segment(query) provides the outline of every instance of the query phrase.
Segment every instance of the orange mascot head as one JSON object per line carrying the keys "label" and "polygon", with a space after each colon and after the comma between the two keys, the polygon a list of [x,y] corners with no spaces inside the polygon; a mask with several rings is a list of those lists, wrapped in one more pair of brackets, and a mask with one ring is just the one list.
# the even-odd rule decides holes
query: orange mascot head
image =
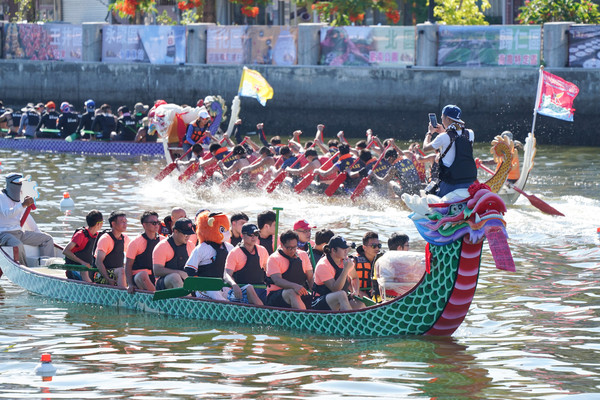
{"label": "orange mascot head", "polygon": [[228,217],[222,213],[211,213],[208,211],[204,211],[197,216],[196,223],[196,231],[199,242],[212,242],[217,244],[221,244],[224,242],[229,240],[230,236],[230,223]]}

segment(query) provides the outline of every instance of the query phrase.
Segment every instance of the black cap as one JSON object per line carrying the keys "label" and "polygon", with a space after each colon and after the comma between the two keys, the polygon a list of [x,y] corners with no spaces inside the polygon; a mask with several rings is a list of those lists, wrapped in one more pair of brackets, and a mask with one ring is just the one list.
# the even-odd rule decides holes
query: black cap
{"label": "black cap", "polygon": [[129,113],[129,108],[126,106],[121,106],[120,108],[119,106],[118,112],[127,113]]}
{"label": "black cap", "polygon": [[176,221],[173,229],[179,231],[185,235],[191,235],[195,233],[193,228],[193,224],[191,220],[187,218],[180,218],[180,219]]}
{"label": "black cap", "polygon": [[254,224],[250,223],[247,223],[243,225],[241,230],[242,234],[251,235],[252,235],[259,232],[260,231],[258,227]]}
{"label": "black cap", "polygon": [[334,236],[330,239],[328,244],[329,248],[339,248],[346,249],[353,246],[348,244],[344,238],[341,236],[337,235],[335,236]]}

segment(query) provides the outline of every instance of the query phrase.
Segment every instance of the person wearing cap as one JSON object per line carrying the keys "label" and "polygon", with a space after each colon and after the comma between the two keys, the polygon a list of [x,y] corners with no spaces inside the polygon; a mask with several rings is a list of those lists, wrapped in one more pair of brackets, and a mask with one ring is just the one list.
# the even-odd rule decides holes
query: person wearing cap
{"label": "person wearing cap", "polygon": [[30,225],[35,229],[32,231],[22,229],[20,221],[27,207],[34,205],[34,199],[30,196],[26,196],[22,199],[21,192],[23,175],[16,173],[11,173],[6,176],[6,186],[0,194],[0,246],[7,246],[18,247],[18,260],[20,264],[26,265],[26,256],[23,244],[39,247],[40,252],[40,256],[49,257],[54,256],[54,243],[51,236],[38,230],[30,214],[26,221],[26,225]]}
{"label": "person wearing cap", "polygon": [[[97,210],[92,210],[87,214],[86,219],[87,227],[78,228],[74,233],[71,240],[63,250],[64,257],[66,264],[82,265],[92,269],[93,259],[93,248],[99,232],[103,225],[103,215]],[[92,283],[92,280],[88,271],[71,271],[67,270],[65,275],[70,279],[81,280]]]}
{"label": "person wearing cap", "polygon": [[258,243],[259,228],[255,224],[247,223],[242,226],[242,242],[228,254],[225,265],[224,281],[233,287],[228,294],[228,301],[247,303],[258,305],[263,305],[266,300],[266,290],[262,289],[254,288],[254,284],[264,284],[266,267],[269,255],[266,249]]}
{"label": "person wearing cap", "polygon": [[99,112],[96,115],[92,125],[92,131],[96,132],[96,139],[108,141],[111,139],[112,133],[116,131],[117,127],[117,120],[116,116],[112,112],[112,107],[108,104],[103,104],[100,108]]}
{"label": "person wearing cap", "polygon": [[126,287],[124,264],[125,255],[130,241],[128,236],[125,233],[127,229],[127,215],[122,211],[112,211],[108,219],[110,229],[101,232],[98,236],[94,255],[95,259],[95,267],[99,270],[93,281],[99,284],[115,285],[121,287]]}
{"label": "person wearing cap", "polygon": [[48,101],[45,106],[46,110],[42,115],[36,129],[38,133],[37,137],[44,138],[60,138],[60,135],[58,131],[58,120],[60,115],[55,111],[56,107],[54,101]]}
{"label": "person wearing cap", "polygon": [[[423,143],[423,151],[427,152],[436,150],[440,152],[439,189],[436,196],[442,197],[451,192],[458,189],[466,189],[477,180],[477,168],[473,156],[474,131],[465,128],[465,123],[461,118],[461,109],[455,105],[446,105],[442,111],[442,122],[434,128],[429,122],[428,131]],[[432,140],[433,134],[440,134]]]}
{"label": "person wearing cap", "polygon": [[90,139],[90,134],[89,134],[92,130],[93,123],[95,119],[95,103],[91,98],[84,102],[85,112],[81,116],[77,130],[81,135],[82,139]]}
{"label": "person wearing cap", "polygon": [[143,119],[147,116],[149,108],[149,106],[144,104],[140,102],[137,102],[134,106],[134,112],[133,116],[132,116],[134,120],[136,125],[136,129],[138,129],[143,126]]}
{"label": "person wearing cap", "polygon": [[313,267],[315,267],[317,262],[323,257],[324,253],[324,248],[328,243],[330,239],[334,236],[334,232],[328,229],[323,228],[315,233],[315,245],[313,249]]}
{"label": "person wearing cap", "polygon": [[310,305],[312,298],[307,289],[313,285],[313,269],[307,253],[299,249],[298,234],[293,231],[289,230],[280,235],[280,239],[281,247],[268,258],[266,271],[268,284],[266,305],[285,308],[306,309],[306,304]]}
{"label": "person wearing cap", "polygon": [[231,233],[230,243],[235,247],[242,242],[242,237],[241,230],[243,226],[250,220],[246,213],[242,212],[236,212],[230,217]]}
{"label": "person wearing cap", "polygon": [[311,241],[311,235],[312,229],[316,228],[316,226],[312,226],[304,219],[295,222],[293,226],[293,230],[298,236],[298,249],[302,250],[307,252],[315,246],[315,242]]}
{"label": "person wearing cap", "polygon": [[41,118],[39,113],[34,106],[33,103],[29,103],[26,108],[22,109],[23,113],[20,121],[19,128],[19,133],[23,133],[25,137],[31,139],[35,138],[36,134],[36,130]]}
{"label": "person wearing cap", "polygon": [[201,107],[197,119],[193,122],[188,125],[184,142],[183,143],[183,151],[185,152],[192,147],[195,143],[203,144],[207,145],[210,141],[211,136],[208,130],[211,120],[212,120],[206,108]]}
{"label": "person wearing cap", "polygon": [[189,276],[185,270],[185,266],[188,259],[195,246],[194,242],[189,239],[195,235],[192,221],[187,218],[179,218],[173,226],[173,232],[166,240],[162,240],[154,249],[152,254],[153,272],[156,279],[156,290],[183,287],[183,281]]}
{"label": "person wearing cap", "polygon": [[382,245],[376,232],[368,231],[363,236],[362,241],[362,245],[358,246],[354,255],[356,264],[355,269],[357,273],[360,285],[361,295],[369,297],[375,297],[379,295],[379,290],[377,282],[373,280],[373,267],[377,259],[382,255],[381,251]]}
{"label": "person wearing cap", "polygon": [[68,102],[62,102],[60,108],[61,113],[58,120],[57,126],[60,131],[61,138],[67,138],[72,134],[76,132],[79,125],[79,119],[78,115],[73,112],[71,107]]}
{"label": "person wearing cap", "polygon": [[314,299],[312,303],[312,309],[323,310],[340,310],[344,311],[361,308],[365,305],[354,299],[349,299],[349,291],[354,295],[358,295],[360,291],[358,278],[356,272],[354,259],[348,257],[349,246],[344,238],[340,236],[333,236],[324,248],[325,256],[320,259],[315,268],[313,291]]}
{"label": "person wearing cap", "polygon": [[140,219],[144,232],[131,241],[126,252],[125,275],[128,293],[133,294],[136,288],[149,291],[155,291],[155,278],[153,272],[153,264],[152,255],[154,249],[162,239],[158,233],[160,226],[160,220],[157,212],[153,211],[146,211],[141,215]]}
{"label": "person wearing cap", "polygon": [[118,109],[117,132],[116,136],[114,136],[114,140],[119,141],[133,141],[135,138],[137,133],[136,130],[136,122],[132,117],[127,106],[122,106]]}

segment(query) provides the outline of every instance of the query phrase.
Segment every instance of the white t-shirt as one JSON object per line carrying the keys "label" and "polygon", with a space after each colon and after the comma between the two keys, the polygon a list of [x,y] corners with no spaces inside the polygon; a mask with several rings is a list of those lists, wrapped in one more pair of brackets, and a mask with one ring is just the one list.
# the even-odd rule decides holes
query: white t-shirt
{"label": "white t-shirt", "polygon": [[[189,257],[186,263],[186,267],[190,267],[197,271],[198,266],[210,264],[212,262],[212,258],[216,256],[216,250],[211,246],[204,242],[194,248]],[[235,247],[228,242],[224,242],[226,250],[229,252]]]}
{"label": "white t-shirt", "polygon": [[[451,142],[450,136],[445,132],[440,134],[431,142],[431,146],[435,149],[440,151],[440,154],[444,154],[444,153]],[[454,161],[456,152],[456,146],[453,145],[447,153],[442,160],[443,164],[447,167],[450,167]],[[469,134],[469,140],[472,144],[474,141],[474,132],[468,128],[467,131]],[[462,130],[455,131],[460,135],[462,135]]]}
{"label": "white t-shirt", "polygon": [[10,199],[4,192],[0,192],[0,232],[12,231],[21,230],[20,219],[24,212],[26,208],[22,206],[21,202],[16,202]]}

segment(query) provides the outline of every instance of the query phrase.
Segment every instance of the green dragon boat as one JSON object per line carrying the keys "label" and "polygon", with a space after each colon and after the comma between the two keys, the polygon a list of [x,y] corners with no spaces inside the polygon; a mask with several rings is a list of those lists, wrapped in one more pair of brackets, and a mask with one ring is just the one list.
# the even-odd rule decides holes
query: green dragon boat
{"label": "green dragon boat", "polygon": [[0,267],[5,276],[15,284],[33,293],[62,301],[134,309],[142,312],[159,313],[192,319],[228,321],[244,324],[259,325],[343,337],[377,337],[411,335],[430,335],[447,336],[455,332],[465,318],[477,286],[483,242],[487,235],[498,268],[514,269],[506,238],[505,223],[503,218],[506,208],[502,199],[484,184],[471,195],[462,201],[449,204],[423,205],[416,206],[430,208],[424,213],[415,212],[411,216],[418,230],[428,243],[426,254],[429,270],[413,288],[403,295],[393,300],[354,311],[325,311],[307,310],[303,311],[270,307],[238,304],[187,297],[153,300],[153,293],[138,291],[130,295],[126,289],[66,279],[63,271],[21,265],[14,261],[14,248],[3,247],[0,253]]}

